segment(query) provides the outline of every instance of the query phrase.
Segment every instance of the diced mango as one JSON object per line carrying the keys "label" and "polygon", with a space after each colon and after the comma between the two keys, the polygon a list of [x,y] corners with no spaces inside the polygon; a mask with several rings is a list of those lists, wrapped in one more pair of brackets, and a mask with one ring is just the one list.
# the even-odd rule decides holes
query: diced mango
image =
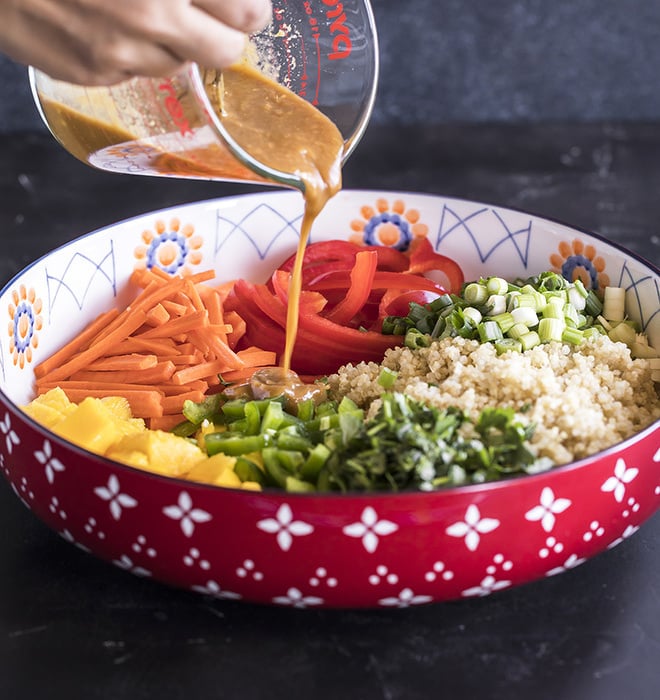
{"label": "diced mango", "polygon": [[27,405],[23,406],[23,410],[34,419],[46,427],[51,429],[76,409],[77,405],[70,401],[63,390],[58,387],[50,390],[37,397]]}
{"label": "diced mango", "polygon": [[130,404],[125,397],[117,396],[112,396],[99,399],[119,420],[126,421],[132,418],[132,413]]}
{"label": "diced mango", "polygon": [[105,454],[108,458],[168,476],[181,476],[187,474],[193,466],[204,458],[204,453],[192,442],[168,432],[157,430],[147,430],[124,436],[106,450]]}
{"label": "diced mango", "polygon": [[[195,465],[186,476],[187,479],[204,483],[220,485],[236,485],[240,486],[240,480],[234,471],[234,466],[236,462],[236,458],[219,452],[218,454],[204,458]],[[225,472],[231,474],[226,477]],[[232,484],[226,483],[228,479]]]}
{"label": "diced mango", "polygon": [[116,420],[110,410],[99,400],[87,397],[76,408],[59,423],[53,427],[53,431],[65,439],[84,448],[97,453],[104,453],[117,438]]}

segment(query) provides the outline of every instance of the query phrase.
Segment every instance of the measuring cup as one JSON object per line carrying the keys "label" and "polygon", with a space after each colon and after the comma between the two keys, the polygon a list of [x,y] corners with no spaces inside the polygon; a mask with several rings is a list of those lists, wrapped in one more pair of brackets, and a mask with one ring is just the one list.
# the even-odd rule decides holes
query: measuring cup
{"label": "measuring cup", "polygon": [[[213,79],[214,73],[192,62],[173,75],[162,78],[137,77],[111,87],[82,87],[51,79],[48,75],[31,67],[29,73],[31,89],[41,116],[55,138],[70,152],[84,162],[99,169],[121,173],[261,183],[268,182],[304,189],[298,175],[272,169],[255,158],[226,131],[204,87]],[[375,98],[378,76],[378,47],[375,23],[368,0],[273,0],[273,21],[266,29],[250,37],[246,54],[248,60],[263,73],[314,105],[336,124],[344,139],[343,161],[353,151],[367,126]]]}

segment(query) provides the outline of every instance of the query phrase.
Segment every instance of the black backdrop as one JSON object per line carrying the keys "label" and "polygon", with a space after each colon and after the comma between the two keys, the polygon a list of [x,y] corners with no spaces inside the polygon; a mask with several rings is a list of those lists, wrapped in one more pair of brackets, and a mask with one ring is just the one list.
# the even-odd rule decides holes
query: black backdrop
{"label": "black backdrop", "polygon": [[[481,0],[372,0],[381,43],[381,81],[372,123],[397,124],[504,121],[508,122],[533,121],[660,120],[660,4],[651,0]],[[25,69],[0,56],[0,131],[19,131],[32,128],[42,128],[29,94]]]}

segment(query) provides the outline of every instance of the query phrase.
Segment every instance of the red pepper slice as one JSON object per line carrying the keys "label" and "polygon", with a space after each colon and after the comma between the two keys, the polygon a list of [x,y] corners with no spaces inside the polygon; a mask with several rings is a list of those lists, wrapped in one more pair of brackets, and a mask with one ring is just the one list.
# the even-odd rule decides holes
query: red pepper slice
{"label": "red pepper slice", "polygon": [[410,303],[414,302],[421,305],[425,305],[442,295],[438,293],[425,290],[413,290],[401,292],[398,290],[388,290],[382,297],[378,312],[378,316],[381,320],[387,316],[406,316],[410,309]]}
{"label": "red pepper slice", "polygon": [[420,237],[413,240],[409,249],[410,259],[410,264],[407,272],[410,274],[422,274],[426,272],[437,271],[443,274],[446,278],[449,284],[447,289],[452,293],[458,293],[464,282],[464,276],[462,270],[458,264],[450,258],[435,252],[428,238],[424,237]]}
{"label": "red pepper slice", "polygon": [[[299,307],[307,312],[321,313],[327,305],[327,298],[319,292],[317,292],[301,289]],[[278,268],[271,277],[270,284],[275,294],[284,304],[288,304],[290,278],[292,274]]]}
{"label": "red pepper slice", "polygon": [[[424,289],[434,292],[443,293],[447,291],[432,280],[420,275],[383,271],[375,271],[372,286],[373,290],[380,289],[384,290],[389,289],[409,290],[414,289]],[[337,271],[329,274],[308,287],[315,291],[322,291],[346,288],[350,285],[350,274],[343,271]]]}
{"label": "red pepper slice", "polygon": [[344,297],[325,317],[337,324],[345,325],[349,324],[362,308],[369,297],[378,262],[378,253],[374,250],[357,252],[354,266],[350,273],[350,285]]}
{"label": "red pepper slice", "polygon": [[[323,262],[327,262],[347,259],[352,260],[362,247],[349,241],[339,240],[331,240],[329,241],[321,241],[311,244],[306,247],[303,259],[303,268]],[[296,254],[294,253],[281,264],[278,268],[288,271],[293,269]]]}

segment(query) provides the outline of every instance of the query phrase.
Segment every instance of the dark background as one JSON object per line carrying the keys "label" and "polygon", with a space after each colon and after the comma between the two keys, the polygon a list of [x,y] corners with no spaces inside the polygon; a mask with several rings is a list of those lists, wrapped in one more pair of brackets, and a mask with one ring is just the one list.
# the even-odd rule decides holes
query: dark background
{"label": "dark background", "polygon": [[[660,3],[647,0],[372,0],[381,43],[381,80],[373,124],[569,120],[589,121],[607,119],[660,120]],[[0,130],[19,131],[29,127],[42,128],[30,97],[24,68],[0,57]]]}

